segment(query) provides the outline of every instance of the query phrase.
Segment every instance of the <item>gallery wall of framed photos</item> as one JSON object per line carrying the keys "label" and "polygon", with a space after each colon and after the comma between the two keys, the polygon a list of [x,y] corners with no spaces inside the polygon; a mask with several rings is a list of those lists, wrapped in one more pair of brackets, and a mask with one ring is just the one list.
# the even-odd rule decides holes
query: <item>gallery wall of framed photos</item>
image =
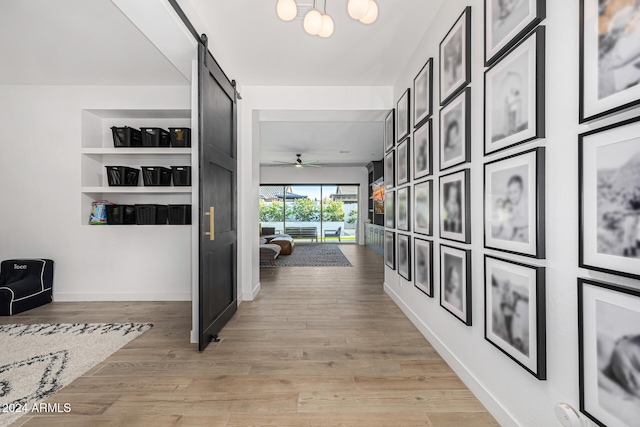
{"label": "gallery wall of framed photos", "polygon": [[[560,400],[572,405],[588,425],[632,425],[626,390],[618,381],[618,392],[605,396],[598,382],[600,361],[593,349],[603,340],[613,342],[608,358],[615,352],[615,344],[640,351],[640,326],[622,326],[640,315],[640,76],[640,1],[584,0],[573,2],[543,0],[448,0],[432,18],[423,38],[402,69],[394,88],[394,109],[402,109],[402,135],[395,135],[387,157],[395,178],[387,194],[394,194],[395,221],[387,224],[389,256],[384,288],[502,425],[526,426],[559,425],[553,409]],[[617,305],[624,314],[614,315],[607,304]],[[593,316],[603,319],[604,326],[593,323]]]}

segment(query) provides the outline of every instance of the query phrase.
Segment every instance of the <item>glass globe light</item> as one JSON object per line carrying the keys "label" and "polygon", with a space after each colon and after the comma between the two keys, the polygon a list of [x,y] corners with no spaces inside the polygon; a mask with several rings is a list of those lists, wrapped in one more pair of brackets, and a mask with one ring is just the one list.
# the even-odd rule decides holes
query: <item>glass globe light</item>
{"label": "glass globe light", "polygon": [[334,30],[334,22],[332,18],[328,15],[326,15],[328,14],[322,15],[322,20],[323,22],[322,29],[318,35],[323,38],[327,38],[331,36],[333,34]]}
{"label": "glass globe light", "polygon": [[377,19],[378,15],[378,6],[375,0],[368,0],[370,1],[370,5],[369,9],[367,13],[364,17],[360,18],[359,21],[364,24],[370,24],[374,23]]}
{"label": "glass globe light", "polygon": [[370,5],[369,0],[348,0],[348,14],[354,19],[360,19],[364,17],[367,13],[369,9]]}
{"label": "glass globe light", "polygon": [[323,27],[323,21],[322,16],[318,10],[313,9],[307,13],[304,19],[303,26],[306,32],[311,35],[318,35]]}
{"label": "glass globe light", "polygon": [[294,0],[278,0],[277,5],[277,14],[280,19],[284,21],[290,21],[294,19],[297,15],[297,6]]}

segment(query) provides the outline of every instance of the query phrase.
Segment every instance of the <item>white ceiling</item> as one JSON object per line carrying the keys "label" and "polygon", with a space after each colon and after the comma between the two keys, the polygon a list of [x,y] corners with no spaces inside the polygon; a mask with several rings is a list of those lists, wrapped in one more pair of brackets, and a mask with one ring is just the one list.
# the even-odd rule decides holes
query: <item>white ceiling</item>
{"label": "white ceiling", "polygon": [[0,80],[0,84],[63,85],[188,85],[188,81],[121,12],[110,0],[0,0]]}

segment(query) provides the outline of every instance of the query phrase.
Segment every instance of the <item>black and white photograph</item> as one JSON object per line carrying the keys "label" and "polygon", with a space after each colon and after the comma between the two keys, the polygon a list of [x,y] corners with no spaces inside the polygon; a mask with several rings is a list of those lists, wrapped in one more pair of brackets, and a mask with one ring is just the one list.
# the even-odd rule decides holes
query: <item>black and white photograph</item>
{"label": "black and white photograph", "polygon": [[485,247],[537,258],[545,257],[544,212],[545,147],[540,147],[485,164],[484,188],[485,226]]}
{"label": "black and white photograph", "polygon": [[470,97],[471,89],[467,88],[440,110],[440,170],[444,170],[463,163],[470,162],[471,158],[471,151],[470,147],[471,139],[471,130]]}
{"label": "black and white photograph", "polygon": [[413,168],[414,180],[428,176],[432,174],[432,120],[428,120],[413,132]]}
{"label": "black and white photograph", "polygon": [[406,90],[398,101],[396,110],[397,120],[396,135],[397,141],[401,141],[403,139],[409,134],[410,124],[410,89],[406,89]]}
{"label": "black and white photograph", "polygon": [[541,26],[528,36],[502,59],[485,72],[485,122],[484,149],[486,154],[498,151],[514,145],[544,137],[545,122],[544,107],[544,90],[545,78],[544,51],[545,27]]}
{"label": "black and white photograph", "polygon": [[432,219],[433,205],[432,195],[433,191],[433,182],[430,180],[414,185],[414,232],[417,233],[431,236],[433,233]]}
{"label": "black and white photograph", "polygon": [[580,266],[605,272],[636,278],[640,278],[640,117],[629,120],[579,135],[580,189]]}
{"label": "black and white photograph", "polygon": [[433,242],[426,240],[414,238],[414,286],[424,293],[429,297],[434,298],[433,285]]}
{"label": "black and white photograph", "polygon": [[640,385],[638,379],[640,375],[640,367],[638,363],[640,356],[640,290],[589,279],[578,279],[579,345],[579,358],[580,410],[599,426],[637,426],[640,418]]}
{"label": "black and white photograph", "polygon": [[397,230],[410,231],[410,191],[410,187],[404,187],[397,190],[397,202],[398,206],[397,211]]}
{"label": "black and white photograph", "polygon": [[414,97],[414,125],[415,127],[419,126],[422,122],[430,117],[432,113],[433,69],[433,58],[429,58],[429,59],[418,74],[414,79],[414,85],[413,89]]}
{"label": "black and white photograph", "polygon": [[440,237],[465,243],[470,243],[470,219],[469,168],[461,171],[446,175],[440,177]]}
{"label": "black and white photograph", "polygon": [[397,185],[400,185],[409,182],[410,178],[410,138],[408,137],[398,144],[397,151]]}
{"label": "black and white photograph", "polygon": [[412,280],[411,279],[411,259],[410,240],[410,236],[402,234],[398,234],[397,239],[397,245],[398,271],[399,275],[408,281]]}
{"label": "black and white photograph", "polygon": [[391,111],[386,115],[384,127],[385,131],[384,141],[385,153],[392,149],[395,145],[395,131],[394,133],[395,127],[395,109],[391,109]]}
{"label": "black and white photograph", "polygon": [[544,19],[546,14],[546,0],[485,0],[485,65],[488,66],[494,62],[507,50]]}
{"label": "black and white photograph", "polygon": [[640,0],[580,0],[580,61],[580,123],[608,115],[640,104],[640,23]]}
{"label": "black and white photograph", "polygon": [[440,245],[440,305],[468,326],[472,326],[471,281],[471,251],[444,245]]}
{"label": "black and white photograph", "polygon": [[531,266],[491,256],[485,254],[485,339],[541,381],[546,379],[545,274],[545,267]]}
{"label": "black and white photograph", "polygon": [[395,229],[395,191],[387,191],[385,194],[385,226],[388,228]]}
{"label": "black and white photograph", "polygon": [[386,230],[385,235],[385,251],[384,249],[385,257],[385,262],[386,266],[394,270],[396,269],[395,262],[395,233]]}
{"label": "black and white photograph", "polygon": [[395,187],[395,149],[385,154],[384,165],[384,177],[385,189],[389,189]]}
{"label": "black and white photograph", "polygon": [[471,51],[471,7],[466,7],[464,11],[460,16],[444,38],[440,44],[440,104],[443,105],[460,90],[469,84],[471,80],[471,69],[470,65]]}

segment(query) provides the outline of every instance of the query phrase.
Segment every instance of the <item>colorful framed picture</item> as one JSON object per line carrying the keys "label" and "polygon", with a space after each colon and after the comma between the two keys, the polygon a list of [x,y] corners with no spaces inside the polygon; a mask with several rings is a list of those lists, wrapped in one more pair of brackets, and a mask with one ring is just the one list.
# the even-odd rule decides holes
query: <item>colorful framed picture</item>
{"label": "colorful framed picture", "polygon": [[589,279],[578,279],[579,374],[580,410],[599,426],[637,426],[639,417],[637,370],[640,351],[640,290]]}
{"label": "colorful framed picture", "polygon": [[545,56],[544,52],[545,40],[545,27],[541,26],[519,43],[506,55],[485,72],[485,100],[484,119],[485,123],[484,144],[485,155],[525,142],[545,137]]}
{"label": "colorful framed picture", "polygon": [[466,163],[471,161],[471,120],[470,99],[471,89],[467,88],[453,99],[440,110],[440,170],[444,170],[460,164]]}
{"label": "colorful framed picture", "polygon": [[440,70],[439,74],[440,78],[440,104],[443,105],[463,88],[469,84],[471,80],[471,69],[470,65],[471,59],[471,7],[466,7],[463,12],[449,31],[440,44]]}
{"label": "colorful framed picture", "polygon": [[433,242],[426,240],[414,238],[414,286],[431,298],[434,298],[433,279]]}
{"label": "colorful framed picture", "polygon": [[537,258],[545,258],[545,147],[540,147],[487,163],[484,167],[484,247]]}
{"label": "colorful framed picture", "polygon": [[391,150],[390,152],[386,153],[384,161],[384,179],[385,189],[389,189],[395,187],[395,150]]}
{"label": "colorful framed picture", "polygon": [[395,232],[385,231],[385,248],[384,252],[385,256],[385,265],[393,270],[396,268],[395,263]]}
{"label": "colorful framed picture", "polygon": [[464,243],[470,243],[470,230],[471,226],[470,215],[470,196],[469,192],[470,184],[470,173],[469,168],[461,171],[442,176],[440,178],[440,237],[446,239],[452,240]]}
{"label": "colorful framed picture", "polygon": [[539,380],[546,380],[545,268],[527,265],[491,256],[485,254],[485,339],[521,366]]}
{"label": "colorful framed picture", "polygon": [[410,187],[406,186],[397,190],[397,201],[398,205],[397,220],[397,230],[410,231]]}
{"label": "colorful framed picture", "polygon": [[410,236],[403,234],[398,234],[398,246],[397,250],[398,264],[398,272],[405,280],[410,281],[411,279],[411,259]]}
{"label": "colorful framed picture", "polygon": [[579,204],[580,208],[579,225],[579,266],[585,268],[640,279],[640,168],[638,164],[640,157],[640,117],[584,133],[579,136]]}
{"label": "colorful framed picture", "polygon": [[385,122],[384,126],[385,132],[384,141],[385,153],[392,149],[395,145],[395,109],[391,109],[385,118]]}
{"label": "colorful framed picture", "polygon": [[432,174],[432,120],[430,119],[425,122],[417,129],[413,132],[413,170],[414,180],[428,176]]}
{"label": "colorful framed picture", "polygon": [[440,305],[461,321],[468,326],[472,326],[472,305],[471,301],[472,297],[471,278],[471,250],[467,250],[444,245],[440,245]]}
{"label": "colorful framed picture", "polygon": [[417,233],[431,236],[433,233],[432,214],[433,210],[433,200],[432,196],[433,192],[433,182],[430,180],[414,185],[414,232]]}
{"label": "colorful framed picture", "polygon": [[490,66],[525,35],[538,25],[546,17],[546,0],[523,0],[515,1],[493,0],[485,0],[485,66]]}
{"label": "colorful framed picture", "polygon": [[385,224],[386,228],[395,229],[395,191],[387,191],[385,194]]}
{"label": "colorful framed picture", "polygon": [[397,134],[397,141],[401,141],[409,134],[410,124],[410,89],[406,89],[406,90],[400,98],[397,103],[397,128],[396,126]]}
{"label": "colorful framed picture", "polygon": [[636,106],[640,105],[640,24],[640,4],[634,0],[628,1],[580,0],[580,96],[579,111],[580,123],[599,118]]}
{"label": "colorful framed picture", "polygon": [[397,185],[400,185],[409,182],[410,178],[410,138],[408,137],[398,144],[397,151]]}
{"label": "colorful framed picture", "polygon": [[414,79],[413,91],[414,95],[414,126],[416,127],[426,120],[432,115],[433,67],[433,58],[429,58],[426,63]]}

